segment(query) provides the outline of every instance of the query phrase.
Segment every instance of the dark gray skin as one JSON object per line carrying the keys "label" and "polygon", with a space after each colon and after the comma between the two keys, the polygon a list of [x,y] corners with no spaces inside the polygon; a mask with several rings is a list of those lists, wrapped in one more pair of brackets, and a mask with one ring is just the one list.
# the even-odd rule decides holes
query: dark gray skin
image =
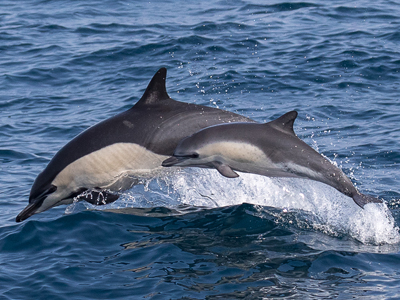
{"label": "dark gray skin", "polygon": [[[84,200],[94,204],[103,204],[112,202],[118,199],[118,195],[109,190],[105,190],[100,186],[84,186],[75,186],[73,190],[61,193],[61,188],[53,184],[53,180],[66,168],[79,159],[88,157],[93,153],[111,145],[116,145],[120,143],[127,143],[139,145],[156,155],[171,156],[179,141],[205,127],[228,122],[255,122],[250,119],[231,112],[209,107],[176,101],[170,98],[165,88],[166,68],[161,68],[153,77],[141,99],[130,109],[95,125],[80,134],[64,146],[53,158],[46,167],[38,176],[33,184],[29,199],[29,204],[16,218],[16,222],[20,222],[37,213],[58,205],[71,203],[73,198],[79,196],[79,200]],[[64,195],[59,199],[55,196],[56,192]],[[100,194],[103,201],[98,201]],[[84,193],[91,190],[90,194]],[[133,185],[135,179],[131,179]]]}
{"label": "dark gray skin", "polygon": [[211,168],[216,168],[222,175],[232,178],[240,176],[232,170],[263,175],[270,177],[290,177],[310,179],[328,184],[347,196],[352,197],[356,204],[362,207],[369,202],[381,203],[381,200],[371,196],[362,194],[356,189],[349,178],[337,167],[297,137],[293,129],[293,124],[297,116],[297,112],[292,111],[271,122],[265,124],[249,123],[241,123],[217,125],[202,130],[182,140],[176,148],[172,157],[164,161],[162,165],[166,167],[175,166],[193,166]]}

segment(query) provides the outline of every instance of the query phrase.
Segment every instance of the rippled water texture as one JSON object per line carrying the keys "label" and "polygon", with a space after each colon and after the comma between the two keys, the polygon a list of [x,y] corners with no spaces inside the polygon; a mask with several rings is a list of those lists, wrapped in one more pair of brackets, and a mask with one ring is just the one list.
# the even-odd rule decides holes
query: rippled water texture
{"label": "rippled water texture", "polygon": [[[399,201],[400,123],[399,81],[400,59],[400,5],[393,1],[311,1],[307,2],[225,1],[65,1],[5,1],[0,2],[0,295],[0,299],[250,299],[273,298],[304,299],[400,299]],[[292,110],[300,112],[294,128],[298,136],[343,169],[361,191],[385,199],[385,205],[370,204],[362,211],[348,198],[325,185],[305,180],[272,179],[246,173],[235,179],[222,178],[216,171],[195,169],[172,171],[125,192],[117,202],[103,208],[81,203],[55,208],[17,224],[14,217],[27,205],[31,184],[58,150],[80,132],[102,120],[128,109],[140,98],[150,79],[160,67],[168,67],[167,90],[173,99],[234,111],[264,123]]]}

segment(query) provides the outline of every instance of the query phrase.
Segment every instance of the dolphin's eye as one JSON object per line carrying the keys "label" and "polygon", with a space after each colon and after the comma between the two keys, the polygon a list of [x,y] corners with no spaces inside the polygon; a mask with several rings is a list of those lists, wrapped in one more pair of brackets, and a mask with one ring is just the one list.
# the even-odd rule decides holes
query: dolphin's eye
{"label": "dolphin's eye", "polygon": [[50,189],[48,191],[49,194],[55,192],[57,190],[57,186],[51,185]]}
{"label": "dolphin's eye", "polygon": [[199,156],[199,154],[198,153],[194,153],[189,156],[192,158],[198,158]]}

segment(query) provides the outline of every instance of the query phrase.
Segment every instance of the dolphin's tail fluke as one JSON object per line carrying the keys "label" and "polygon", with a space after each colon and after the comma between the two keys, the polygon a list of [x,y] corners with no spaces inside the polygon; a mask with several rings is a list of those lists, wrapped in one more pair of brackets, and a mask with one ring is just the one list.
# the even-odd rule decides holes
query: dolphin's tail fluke
{"label": "dolphin's tail fluke", "polygon": [[369,203],[382,203],[382,200],[373,196],[359,193],[356,194],[352,196],[354,197],[352,197],[355,203],[362,208],[364,208],[364,204],[365,205]]}

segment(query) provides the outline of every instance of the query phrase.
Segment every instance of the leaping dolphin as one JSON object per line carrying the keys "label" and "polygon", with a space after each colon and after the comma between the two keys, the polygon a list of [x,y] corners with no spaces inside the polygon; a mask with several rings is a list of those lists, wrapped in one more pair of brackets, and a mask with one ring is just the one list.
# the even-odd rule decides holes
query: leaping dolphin
{"label": "leaping dolphin", "polygon": [[352,198],[356,204],[362,207],[369,202],[381,203],[382,201],[372,196],[361,194],[354,186],[348,177],[337,167],[297,137],[293,129],[293,125],[297,115],[297,111],[291,111],[277,119],[266,124],[250,123],[240,123],[216,125],[202,130],[182,140],[174,151],[174,155],[161,164],[166,167],[175,166],[191,166],[215,168],[224,176],[231,178],[240,176],[233,170],[258,174],[270,177],[285,177],[306,178],[322,182],[333,187],[342,193]]}
{"label": "leaping dolphin", "polygon": [[161,68],[153,77],[140,100],[130,109],[95,125],[80,134],[64,146],[53,158],[33,183],[27,207],[18,214],[16,222],[22,221],[37,213],[62,204],[70,204],[75,197],[96,204],[103,204],[115,201],[119,196],[114,192],[129,188],[137,182],[138,178],[148,177],[161,168],[161,162],[172,154],[179,141],[203,128],[213,125],[230,122],[255,122],[250,119],[231,112],[224,111],[219,109],[176,101],[170,98],[165,88],[166,68]]}

